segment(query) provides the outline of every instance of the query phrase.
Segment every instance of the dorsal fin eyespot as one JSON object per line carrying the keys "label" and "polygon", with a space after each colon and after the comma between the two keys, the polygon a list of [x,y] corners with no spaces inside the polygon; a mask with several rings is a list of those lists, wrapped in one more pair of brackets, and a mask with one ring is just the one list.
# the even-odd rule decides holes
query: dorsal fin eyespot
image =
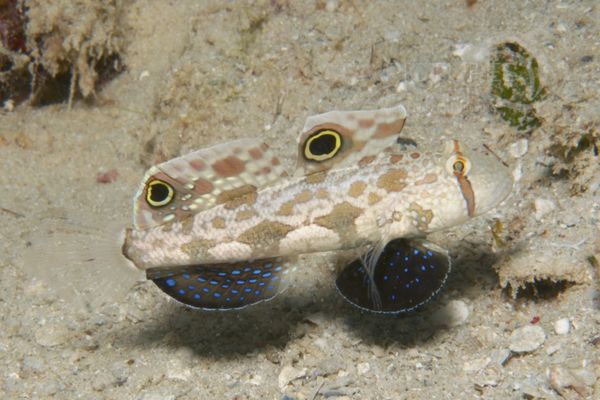
{"label": "dorsal fin eyespot", "polygon": [[303,155],[306,160],[318,162],[322,162],[330,159],[336,155],[342,148],[350,145],[351,141],[351,136],[343,127],[332,124],[325,124],[315,128],[307,137],[307,140],[305,141]]}
{"label": "dorsal fin eyespot", "polygon": [[[309,117],[298,140],[298,160],[295,175],[302,176],[334,168],[341,168],[355,164],[366,157],[379,155],[386,147],[397,145],[396,138],[402,129],[406,118],[406,111],[403,106],[399,105],[395,107],[376,110],[358,111],[334,111]],[[319,139],[324,136],[322,143],[323,151],[312,151],[312,145],[315,138]],[[327,134],[319,136],[323,131]]]}
{"label": "dorsal fin eyespot", "polygon": [[199,150],[152,167],[147,172],[134,199],[134,225],[136,229],[146,229],[173,221],[178,221],[219,204],[231,201],[236,194],[242,195],[248,192],[247,188],[260,188],[278,181],[286,172],[276,156],[270,151],[268,145],[256,139],[241,139]]}

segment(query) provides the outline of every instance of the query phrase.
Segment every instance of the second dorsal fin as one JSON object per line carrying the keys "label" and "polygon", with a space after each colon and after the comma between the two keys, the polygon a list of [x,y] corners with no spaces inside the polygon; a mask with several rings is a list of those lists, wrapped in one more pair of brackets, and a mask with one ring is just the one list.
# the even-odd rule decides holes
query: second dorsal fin
{"label": "second dorsal fin", "polygon": [[309,117],[298,140],[298,162],[294,176],[301,176],[329,169],[335,169],[371,161],[385,149],[396,144],[397,138],[403,127],[406,117],[406,111],[402,104],[394,107],[375,110],[347,111],[333,111]]}
{"label": "second dorsal fin", "polygon": [[181,220],[187,216],[253,192],[259,188],[271,184],[287,174],[277,157],[272,154],[267,145],[256,139],[241,139],[198,150],[152,167],[145,174],[134,200],[134,225],[136,229],[145,229],[175,220]]}

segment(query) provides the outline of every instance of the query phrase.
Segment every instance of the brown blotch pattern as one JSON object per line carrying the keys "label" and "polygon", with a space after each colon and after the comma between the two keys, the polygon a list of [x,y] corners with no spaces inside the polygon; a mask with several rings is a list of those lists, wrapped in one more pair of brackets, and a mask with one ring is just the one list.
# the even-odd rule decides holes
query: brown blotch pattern
{"label": "brown blotch pattern", "polygon": [[420,153],[416,152],[414,152],[410,154],[410,157],[413,159],[418,159],[420,157]]}
{"label": "brown blotch pattern", "polygon": [[358,163],[360,167],[363,167],[368,165],[374,161],[376,157],[377,156],[371,155],[370,156],[366,156],[360,159]]}
{"label": "brown blotch pattern", "polygon": [[297,204],[305,203],[309,201],[313,198],[313,193],[309,190],[305,190],[295,196],[293,200],[294,203]]}
{"label": "brown blotch pattern", "polygon": [[216,229],[225,229],[226,225],[225,220],[221,217],[215,217],[212,221],[212,227]]}
{"label": "brown blotch pattern", "polygon": [[177,220],[181,221],[181,232],[186,235],[187,235],[191,234],[193,230],[194,220],[193,216],[188,215],[184,215],[182,218],[176,219]]}
{"label": "brown blotch pattern", "polygon": [[254,209],[250,208],[238,211],[235,218],[235,221],[238,222],[242,221],[258,216],[258,214]]}
{"label": "brown blotch pattern", "polygon": [[343,202],[336,205],[329,214],[315,219],[316,224],[332,230],[340,235],[343,239],[356,239],[356,230],[355,221],[363,212],[363,210],[354,206],[347,202]]}
{"label": "brown blotch pattern", "polygon": [[181,249],[184,253],[189,255],[191,259],[209,259],[212,257],[208,254],[208,250],[213,247],[217,244],[215,241],[211,240],[196,239],[191,242],[182,245]]}
{"label": "brown blotch pattern", "polygon": [[367,129],[373,126],[374,124],[374,120],[372,119],[362,119],[358,121],[358,124],[360,128]]}
{"label": "brown blotch pattern", "polygon": [[401,169],[392,169],[387,172],[379,177],[377,181],[377,187],[384,189],[390,192],[398,192],[404,189],[407,185],[405,180],[408,176],[405,170]]}
{"label": "brown blotch pattern", "polygon": [[356,182],[352,183],[348,191],[348,195],[354,198],[356,198],[360,196],[364,191],[367,185],[363,182],[357,181],[359,182]]}
{"label": "brown blotch pattern", "polygon": [[237,157],[233,156],[229,156],[212,164],[212,168],[216,171],[215,172],[221,176],[226,177],[234,176],[238,175],[245,170],[245,166],[244,162]]}
{"label": "brown blotch pattern", "polygon": [[316,184],[321,183],[326,180],[327,175],[325,171],[320,171],[306,176],[305,181],[310,184]]}
{"label": "brown blotch pattern", "polygon": [[329,193],[326,189],[322,188],[321,188],[317,190],[315,196],[319,199],[328,199],[329,197]]}
{"label": "brown blotch pattern", "polygon": [[209,181],[205,179],[198,179],[198,180],[194,182],[194,193],[199,194],[204,194],[212,192],[214,189],[214,185]]}
{"label": "brown blotch pattern", "polygon": [[417,228],[421,231],[426,231],[430,223],[433,218],[433,211],[430,209],[425,209],[415,202],[411,202],[408,210],[416,212],[417,216]]}
{"label": "brown blotch pattern", "polygon": [[294,201],[288,201],[284,203],[283,203],[277,211],[276,214],[278,216],[289,216],[293,215],[293,213]]}
{"label": "brown blotch pattern", "polygon": [[199,159],[194,159],[189,162],[190,166],[196,170],[202,170],[206,167],[206,163],[203,161]]}
{"label": "brown blotch pattern", "polygon": [[390,158],[390,162],[394,164],[401,162],[403,159],[403,155],[401,154],[392,154]]}
{"label": "brown blotch pattern", "polygon": [[220,193],[217,197],[217,203],[219,204],[224,203],[224,208],[229,209],[234,209],[244,204],[251,205],[255,203],[257,196],[257,190],[255,186],[251,185],[246,185],[241,187]]}
{"label": "brown blotch pattern", "polygon": [[305,203],[309,201],[313,198],[313,193],[309,190],[305,190],[300,193],[296,195],[293,199],[282,204],[276,213],[276,215],[281,216],[289,216],[293,215],[293,210],[295,205],[298,204]]}
{"label": "brown blotch pattern", "polygon": [[421,185],[433,183],[437,181],[437,174],[433,173],[427,173],[424,178],[419,180],[415,181],[415,185]]}
{"label": "brown blotch pattern", "polygon": [[255,148],[251,148],[248,152],[251,157],[255,160],[262,158],[262,150],[256,147]]}
{"label": "brown blotch pattern", "polygon": [[264,221],[248,229],[238,236],[237,241],[251,245],[254,245],[258,243],[264,248],[268,248],[270,246],[278,244],[280,240],[284,238],[287,234],[294,229],[292,226],[273,221]]}
{"label": "brown blotch pattern", "polygon": [[387,137],[391,135],[398,134],[402,129],[405,121],[404,119],[400,119],[389,123],[382,123],[378,125],[375,132],[372,137],[375,138],[383,138]]}
{"label": "brown blotch pattern", "polygon": [[382,197],[375,193],[372,192],[368,194],[368,202],[369,206],[373,205],[377,203],[382,200]]}

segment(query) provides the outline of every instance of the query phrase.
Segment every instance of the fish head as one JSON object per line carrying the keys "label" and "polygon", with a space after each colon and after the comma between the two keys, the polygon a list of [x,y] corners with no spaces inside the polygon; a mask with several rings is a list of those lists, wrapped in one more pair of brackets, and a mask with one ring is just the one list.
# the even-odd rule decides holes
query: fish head
{"label": "fish head", "polygon": [[438,161],[441,172],[444,176],[440,181],[444,183],[445,187],[441,192],[446,192],[447,201],[438,204],[438,211],[441,221],[446,227],[456,225],[470,218],[486,213],[495,207],[508,197],[513,187],[513,180],[511,172],[507,164],[486,147],[480,149],[470,149],[457,140],[450,140],[444,143],[444,150],[439,154]]}
{"label": "fish head", "polygon": [[[510,194],[513,184],[512,175],[507,165],[488,149],[478,150],[469,149],[456,140],[450,140],[439,143],[438,148],[422,153],[416,152],[410,153],[413,163],[401,170],[394,170],[397,178],[387,185],[389,199],[377,214],[385,217],[380,220],[390,221],[389,231],[384,236],[391,238],[415,235],[419,236],[461,224],[473,217],[486,213],[504,200]],[[387,172],[388,178],[393,177],[391,172]]]}

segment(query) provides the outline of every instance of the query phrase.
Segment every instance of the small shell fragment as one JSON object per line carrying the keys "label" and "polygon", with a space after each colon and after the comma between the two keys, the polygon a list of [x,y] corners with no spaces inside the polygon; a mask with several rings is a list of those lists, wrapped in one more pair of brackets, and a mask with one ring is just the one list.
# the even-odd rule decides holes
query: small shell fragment
{"label": "small shell fragment", "polygon": [[535,351],[545,343],[546,335],[542,327],[538,325],[527,325],[513,331],[511,335],[509,349],[514,352],[519,353],[525,353]]}
{"label": "small shell fragment", "polygon": [[554,325],[554,329],[557,335],[564,335],[569,333],[570,329],[570,322],[568,318],[563,318],[556,321],[555,321]]}

